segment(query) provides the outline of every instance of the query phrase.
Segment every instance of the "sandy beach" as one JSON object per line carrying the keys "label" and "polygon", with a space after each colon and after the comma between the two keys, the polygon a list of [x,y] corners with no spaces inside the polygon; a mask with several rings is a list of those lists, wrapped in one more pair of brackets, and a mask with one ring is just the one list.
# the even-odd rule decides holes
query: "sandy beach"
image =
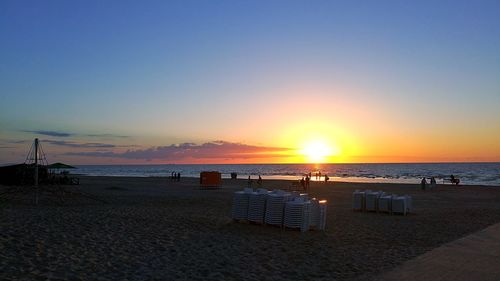
{"label": "sandy beach", "polygon": [[[18,197],[0,201],[0,280],[152,280],[372,280],[407,261],[442,245],[483,229],[500,221],[500,187],[439,185],[436,190],[421,191],[419,185],[391,184],[335,183],[312,182],[309,195],[328,200],[327,225],[326,231],[310,231],[305,233],[268,226],[233,222],[230,217],[233,192],[247,186],[245,180],[225,180],[220,189],[200,190],[198,178],[184,178],[178,183],[165,178],[81,177],[79,189],[108,201],[104,203],[81,197],[68,197],[64,205],[60,205],[51,197],[42,197],[39,206],[32,205],[28,197]],[[355,212],[351,211],[351,196],[354,189],[370,189],[413,196],[414,213],[408,216]],[[289,187],[292,183],[281,180],[264,180],[263,187],[270,189]]]}

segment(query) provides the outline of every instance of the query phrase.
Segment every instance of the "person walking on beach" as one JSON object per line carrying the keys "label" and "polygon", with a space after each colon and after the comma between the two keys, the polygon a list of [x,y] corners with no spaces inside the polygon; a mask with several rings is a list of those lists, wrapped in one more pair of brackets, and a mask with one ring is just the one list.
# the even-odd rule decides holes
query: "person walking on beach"
{"label": "person walking on beach", "polygon": [[318,171],[318,179],[321,180],[321,171]]}
{"label": "person walking on beach", "polygon": [[421,181],[421,188],[422,190],[426,190],[426,186],[427,184],[426,179],[424,176]]}
{"label": "person walking on beach", "polygon": [[303,176],[302,179],[300,181],[301,186],[304,191],[305,189],[305,181]]}
{"label": "person walking on beach", "polygon": [[328,182],[329,178],[326,173],[324,176],[325,183]]}
{"label": "person walking on beach", "polygon": [[436,186],[436,181],[434,177],[431,177],[430,182],[431,187],[433,190]]}
{"label": "person walking on beach", "polygon": [[252,181],[250,176],[249,174],[247,182],[247,186],[248,188],[252,188]]}
{"label": "person walking on beach", "polygon": [[177,172],[177,181],[180,181],[181,175],[180,171],[178,174]]}
{"label": "person walking on beach", "polygon": [[258,177],[258,181],[257,181],[259,188],[262,186],[262,179],[260,175]]}
{"label": "person walking on beach", "polygon": [[308,174],[305,179],[305,190],[308,190],[310,185],[310,178]]}

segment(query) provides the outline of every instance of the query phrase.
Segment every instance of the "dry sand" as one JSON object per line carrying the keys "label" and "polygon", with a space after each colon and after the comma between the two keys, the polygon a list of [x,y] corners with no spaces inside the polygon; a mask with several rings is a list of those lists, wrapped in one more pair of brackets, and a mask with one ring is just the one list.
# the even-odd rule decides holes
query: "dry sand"
{"label": "dry sand", "polygon": [[[371,280],[406,261],[446,243],[482,229],[500,221],[500,187],[438,186],[437,190],[421,191],[417,185],[392,184],[331,183],[311,182],[310,195],[328,200],[327,231],[312,231],[304,233],[267,226],[233,222],[230,218],[232,193],[247,186],[245,180],[225,180],[222,189],[200,190],[197,179],[183,179],[179,183],[163,178],[81,177],[81,189],[107,200],[106,204],[79,197],[70,197],[62,207],[48,197],[41,198],[39,206],[32,206],[26,196],[0,201],[0,280],[96,279],[105,280]],[[353,212],[351,208],[351,196],[354,189],[368,189],[412,195],[415,214],[404,217],[385,214]],[[291,182],[276,180],[264,180],[263,187],[270,189],[288,187]]]}

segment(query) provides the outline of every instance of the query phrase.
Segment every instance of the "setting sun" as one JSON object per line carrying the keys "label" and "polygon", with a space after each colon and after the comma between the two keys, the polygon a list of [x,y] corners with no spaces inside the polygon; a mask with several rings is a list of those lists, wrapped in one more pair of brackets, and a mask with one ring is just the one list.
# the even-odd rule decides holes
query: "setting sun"
{"label": "setting sun", "polygon": [[328,157],[340,154],[339,153],[339,149],[330,145],[326,142],[321,140],[313,140],[305,144],[303,149],[301,150],[301,154],[307,157],[307,161],[311,163],[321,163],[328,162]]}

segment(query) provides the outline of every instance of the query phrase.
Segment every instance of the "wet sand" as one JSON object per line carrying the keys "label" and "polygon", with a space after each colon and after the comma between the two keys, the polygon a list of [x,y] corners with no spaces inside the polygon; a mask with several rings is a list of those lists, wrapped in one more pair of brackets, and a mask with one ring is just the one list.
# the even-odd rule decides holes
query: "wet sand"
{"label": "wet sand", "polygon": [[[107,204],[81,197],[68,197],[62,207],[51,197],[42,197],[38,206],[33,206],[27,196],[0,201],[0,280],[90,279],[111,280],[299,280],[371,280],[409,260],[440,246],[485,228],[500,221],[500,187],[438,185],[437,190],[421,191],[418,185],[400,184],[334,183],[311,182],[309,195],[328,200],[327,231],[311,231],[304,233],[267,226],[233,222],[230,218],[232,193],[246,186],[246,180],[225,180],[221,189],[201,190],[196,179],[182,179],[179,183],[163,178],[81,177],[79,188],[106,200]],[[354,189],[370,189],[413,196],[414,214],[405,217],[385,214],[355,212],[351,210],[351,196]],[[270,189],[288,187],[292,183],[281,180],[264,180],[263,187]]]}

